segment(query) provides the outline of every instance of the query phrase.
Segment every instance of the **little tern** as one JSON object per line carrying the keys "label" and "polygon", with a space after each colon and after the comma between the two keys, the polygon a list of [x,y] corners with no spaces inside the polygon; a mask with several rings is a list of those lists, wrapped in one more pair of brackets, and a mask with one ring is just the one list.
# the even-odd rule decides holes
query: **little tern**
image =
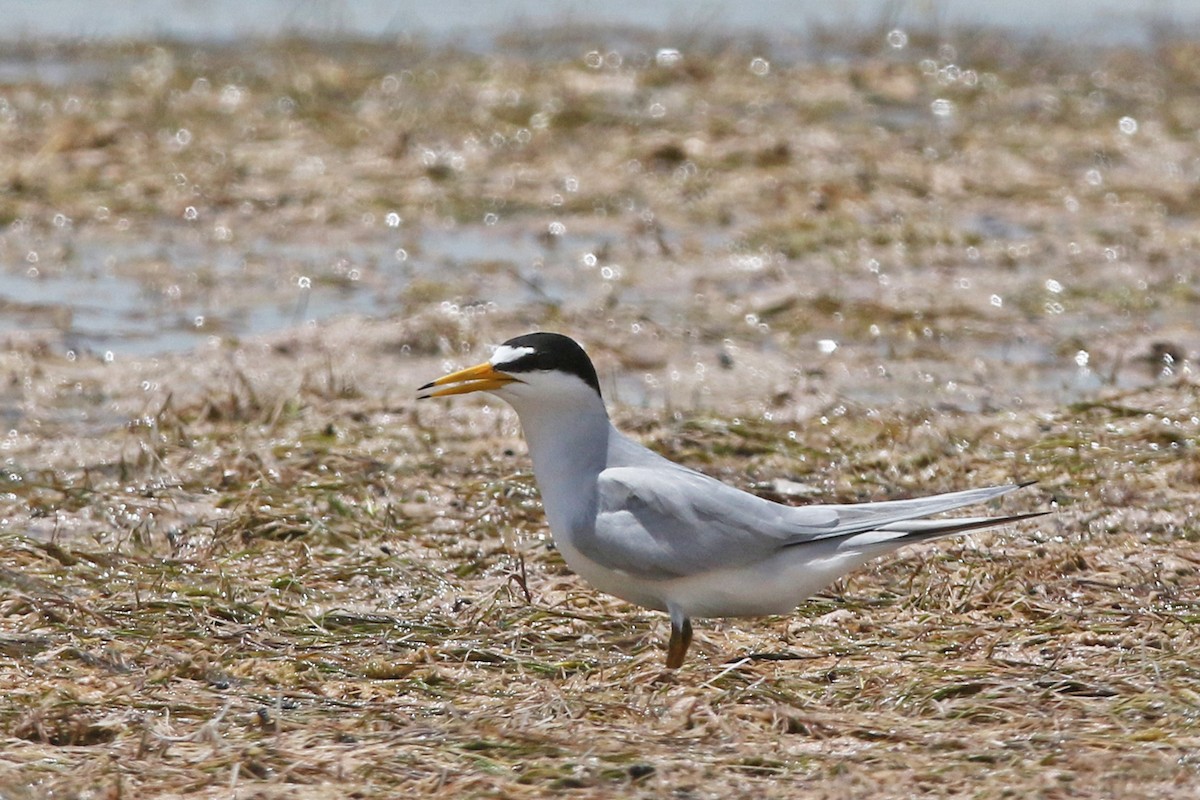
{"label": "little tern", "polygon": [[925,519],[931,515],[988,501],[1029,484],[1010,484],[894,501],[788,506],[745,492],[663,457],[624,436],[610,423],[594,366],[582,347],[568,336],[541,331],[513,338],[498,347],[488,361],[441,377],[419,388],[420,399],[487,391],[513,406],[523,429],[546,516],[554,540],[568,566],[599,590],[643,607],[668,612],[671,624],[666,667],[681,667],[692,639],[692,618],[743,617],[790,613],[806,598],[871,559],[910,544],[962,532],[1017,522],[1046,513]]}

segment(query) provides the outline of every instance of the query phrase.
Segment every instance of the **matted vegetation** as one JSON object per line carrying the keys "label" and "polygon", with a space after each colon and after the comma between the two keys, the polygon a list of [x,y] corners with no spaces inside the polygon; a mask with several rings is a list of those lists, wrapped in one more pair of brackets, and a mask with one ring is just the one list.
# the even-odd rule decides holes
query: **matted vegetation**
{"label": "matted vegetation", "polygon": [[[676,676],[662,674],[664,619],[591,592],[543,545],[543,525],[511,417],[471,406],[392,409],[373,399],[372,377],[341,374],[360,391],[302,391],[283,414],[254,402],[324,369],[323,336],[294,345],[275,378],[226,392],[220,374],[174,397],[143,426],[109,431],[94,441],[84,467],[9,472],[2,563],[4,783],[58,796],[101,786],[128,794],[249,792],[315,797],[333,790],[383,797],[398,790],[524,796],[574,789],[583,795],[753,792],[788,797],[800,784],[816,794],[892,793],[1102,795],[1135,791],[1182,797],[1194,790],[1199,692],[1196,578],[1200,555],[1191,487],[1200,475],[1196,385],[1181,382],[1055,411],[830,416],[786,429],[777,423],[619,411],[618,420],[660,449],[745,486],[783,474],[828,498],[851,501],[1031,477],[1042,482],[1004,505],[1008,511],[1053,507],[1054,516],[1013,530],[923,546],[852,576],[786,618],[701,625],[695,656]],[[387,341],[395,326],[363,322],[372,341]],[[43,358],[51,383],[76,368]],[[17,464],[38,455],[17,445]]]}
{"label": "matted vegetation", "polygon": [[[617,232],[596,266],[622,261],[626,271],[604,279],[549,234],[538,282],[504,257],[437,266],[408,275],[387,320],[343,319],[244,341],[222,330],[188,354],[135,359],[70,348],[70,325],[22,308],[43,325],[11,333],[0,361],[7,428],[0,479],[0,795],[16,797],[762,796],[1193,797],[1200,788],[1200,538],[1194,493],[1200,480],[1200,403],[1188,356],[1195,348],[1195,138],[1200,76],[1194,44],[1029,65],[1017,54],[983,37],[974,41],[978,86],[887,54],[826,66],[772,64],[767,84],[739,48],[716,49],[678,71],[634,59],[612,67],[540,54],[482,57],[432,49],[295,42],[244,52],[165,45],[83,49],[110,77],[5,87],[3,249],[7,262],[65,276],[86,268],[71,250],[89,237],[151,236],[199,205],[198,247],[254,240],[370,239],[393,209],[410,225],[477,224],[490,212],[543,231],[551,222]],[[883,499],[1026,478],[1040,483],[1004,501],[1004,511],[1055,510],[1017,528],[915,547],[847,578],[785,618],[699,623],[691,660],[673,676],[662,672],[665,620],[592,591],[567,570],[549,543],[514,416],[494,402],[414,403],[412,389],[502,339],[537,325],[576,333],[596,355],[618,424],[659,450],[738,485],[797,501]],[[290,275],[295,265],[264,247],[254,276],[204,271],[182,281],[161,253],[119,260],[151,302],[171,289],[234,297],[263,275]],[[942,92],[954,96],[956,128],[922,117]],[[363,259],[361,280],[387,286],[384,267]],[[1037,351],[1032,364],[996,348],[1016,342]],[[488,299],[496,287],[529,291],[511,304]],[[340,291],[346,264],[315,281]],[[1116,128],[1123,115],[1141,121],[1137,137]],[[1119,113],[1094,109],[1098,91]]]}

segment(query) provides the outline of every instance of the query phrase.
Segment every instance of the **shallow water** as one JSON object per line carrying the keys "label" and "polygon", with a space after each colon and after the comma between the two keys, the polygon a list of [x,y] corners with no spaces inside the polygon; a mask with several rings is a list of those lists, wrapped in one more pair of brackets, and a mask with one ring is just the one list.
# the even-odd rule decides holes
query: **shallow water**
{"label": "shallow water", "polygon": [[263,0],[253,3],[217,0],[184,5],[174,0],[144,0],[136,4],[116,4],[100,15],[88,4],[59,0],[32,4],[18,0],[2,0],[0,10],[6,23],[0,37],[35,41],[47,37],[176,38],[188,41],[225,41],[282,34],[380,36],[416,35],[441,41],[454,40],[486,49],[517,23],[533,27],[568,24],[684,31],[719,28],[735,36],[762,33],[805,35],[817,27],[839,29],[878,26],[884,21],[900,26],[1003,26],[1028,34],[1091,38],[1110,43],[1142,40],[1152,26],[1183,26],[1200,24],[1200,9],[1194,3],[1157,0],[1061,0],[1055,3],[1021,0],[999,3],[982,0],[958,0],[952,3],[896,2],[892,0],[861,0],[849,5],[810,0],[773,0],[751,3],[713,1],[698,5],[680,0],[647,4],[622,0],[601,4],[512,0],[482,4],[461,0],[443,1],[432,7],[427,3],[366,0],[355,2],[298,2],[294,0]]}
{"label": "shallow water", "polygon": [[[454,317],[476,307],[536,318],[548,312],[584,315],[608,302],[639,310],[657,339],[686,336],[680,317],[713,305],[746,308],[745,331],[729,331],[745,352],[773,358],[771,340],[753,335],[754,328],[765,324],[752,309],[762,267],[730,252],[731,243],[715,239],[705,251],[691,253],[686,264],[651,258],[647,263],[607,264],[596,258],[614,244],[602,224],[589,232],[545,238],[525,224],[453,225],[395,230],[375,226],[348,240],[326,241],[318,234],[281,241],[265,234],[245,243],[214,245],[183,226],[160,226],[149,240],[140,235],[69,230],[35,241],[11,231],[0,240],[10,266],[0,272],[0,295],[6,304],[0,335],[40,331],[65,352],[110,360],[192,350],[213,341],[247,338],[343,316],[400,317],[441,294],[445,313]],[[845,330],[846,321],[816,327],[791,344],[839,395],[869,407],[906,399],[965,408],[1003,407],[1041,397],[1067,401],[1089,397],[1105,389],[1134,387],[1191,366],[1145,362],[1144,355],[1104,352],[1106,338],[1136,336],[1138,328],[1189,335],[1195,328],[1188,306],[1162,308],[1135,322],[1088,311],[1050,312],[1054,325],[1035,324],[1013,337],[986,324],[972,332],[935,320],[914,337],[910,323],[892,324],[866,336]],[[627,375],[613,385],[621,402],[634,405],[688,405],[711,386],[718,370],[704,371],[715,350],[679,350],[682,338],[661,355],[635,326],[624,333]],[[891,276],[883,289],[829,271],[802,279],[892,307],[904,305],[898,298],[930,294],[921,274]],[[952,302],[982,309],[993,307],[1000,297],[1042,280],[1033,266],[1006,274],[959,279]],[[695,358],[698,368],[663,379],[662,368]],[[995,236],[1025,238],[1022,230],[991,226]],[[772,303],[789,294],[775,287],[764,294]],[[1096,342],[1107,363],[1086,352],[1089,342]],[[424,283],[435,296],[414,301]],[[707,286],[708,300],[697,301],[696,286]],[[1063,340],[1081,342],[1077,350],[1063,352]],[[769,322],[787,324],[788,311]]]}
{"label": "shallow water", "polygon": [[[52,72],[0,90],[9,183],[0,242],[0,335],[22,348],[112,362],[239,341],[352,315],[432,325],[421,352],[465,356],[481,343],[542,326],[567,329],[600,350],[622,402],[659,407],[723,403],[738,397],[809,397],[807,411],[840,396],[869,406],[899,401],[970,408],[1077,398],[1187,373],[1200,342],[1195,323],[1195,152],[1189,42],[1163,48],[1173,72],[1145,68],[1157,55],[1083,49],[1067,60],[1051,45],[1035,69],[1006,36],[964,38],[960,46],[891,31],[848,63],[776,65],[738,48],[654,51],[652,39],[606,54],[572,38],[575,56],[543,61],[392,44],[284,42],[254,52],[166,44],[66,49],[82,63],[104,63],[105,82]],[[22,53],[36,71],[54,60],[53,48]]]}
{"label": "shallow water", "polygon": [[[204,343],[210,336],[247,337],[348,314],[390,316],[401,312],[401,300],[415,280],[474,271],[480,264],[516,275],[480,302],[512,304],[535,299],[553,300],[562,290],[537,269],[548,253],[530,232],[491,226],[434,228],[394,235],[371,231],[351,241],[326,242],[319,236],[280,241],[263,235],[244,245],[214,245],[189,230],[165,224],[143,234],[64,231],[49,239],[10,233],[0,238],[7,268],[0,270],[0,297],[6,305],[0,333],[34,328],[56,331],[70,350],[126,356],[185,351]],[[564,236],[563,248],[583,249],[586,244]]]}

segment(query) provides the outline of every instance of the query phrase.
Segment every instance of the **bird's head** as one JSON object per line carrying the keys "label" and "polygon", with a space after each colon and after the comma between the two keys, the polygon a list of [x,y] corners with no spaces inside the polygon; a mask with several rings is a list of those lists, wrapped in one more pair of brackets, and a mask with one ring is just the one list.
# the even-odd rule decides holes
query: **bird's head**
{"label": "bird's head", "polygon": [[483,391],[490,392],[510,403],[520,414],[527,410],[550,407],[570,409],[575,406],[581,411],[598,406],[603,407],[597,374],[591,361],[581,346],[569,337],[557,333],[537,332],[510,339],[495,349],[489,361],[448,374],[421,387],[419,398],[441,397]]}

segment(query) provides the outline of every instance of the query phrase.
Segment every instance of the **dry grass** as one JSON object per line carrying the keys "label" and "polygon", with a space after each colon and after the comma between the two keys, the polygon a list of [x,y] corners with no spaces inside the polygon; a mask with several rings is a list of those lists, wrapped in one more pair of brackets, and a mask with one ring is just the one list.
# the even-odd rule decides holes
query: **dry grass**
{"label": "dry grass", "polygon": [[[706,51],[677,71],[635,63],[598,69],[543,53],[481,57],[414,46],[289,42],[246,51],[136,44],[69,51],[104,67],[61,88],[32,81],[2,87],[0,249],[8,263],[66,277],[89,268],[76,247],[150,239],[111,267],[143,287],[146,303],[211,302],[217,340],[186,355],[137,360],[66,351],[71,322],[61,308],[5,307],[47,327],[11,333],[0,363],[6,436],[0,442],[0,795],[7,797],[551,797],[1194,797],[1200,788],[1200,609],[1197,605],[1200,404],[1188,354],[1196,347],[1194,124],[1200,117],[1196,46],[1169,41],[1154,55],[1111,52],[1033,62],[995,37],[970,39],[958,56],[974,83],[930,53],[875,53],[830,66],[772,64],[769,82],[747,70],[750,53],[733,46]],[[497,406],[413,404],[411,389],[497,340],[537,325],[570,330],[593,345],[618,422],[661,451],[736,484],[768,493],[781,475],[832,501],[878,499],[1036,477],[1004,510],[1056,510],[1017,529],[922,546],[849,577],[786,618],[700,624],[691,661],[675,675],[662,674],[664,619],[594,593],[566,570],[547,537],[513,416]],[[348,252],[311,266],[314,285],[349,291],[348,263],[390,294],[391,321],[343,320],[246,342],[224,334],[219,312],[265,276],[293,280],[295,250],[332,240]],[[624,276],[603,281],[580,267],[579,254],[545,236],[539,266],[491,259],[427,265],[398,279],[369,253],[412,247],[421,226],[479,225],[487,212],[540,232],[553,220],[594,236],[600,263],[624,263]],[[1017,343],[1034,347],[1051,377],[995,351]],[[1173,352],[1168,375],[1138,362],[1158,340]],[[1082,349],[1098,384],[1066,392]],[[224,273],[211,251],[250,255],[244,274]],[[937,98],[956,104],[952,125],[928,116]],[[180,242],[202,254],[183,266],[171,256]],[[836,353],[817,355],[814,337],[836,337]],[[1126,114],[1142,122],[1136,137],[1116,130]],[[380,222],[393,209],[405,220],[396,231]]]}
{"label": "dry grass", "polygon": [[[1022,477],[1042,480],[1005,509],[1056,508],[1054,516],[1017,530],[920,547],[847,579],[788,618],[704,624],[692,662],[674,676],[662,674],[664,620],[590,591],[541,542],[543,527],[524,462],[503,452],[516,444],[512,419],[471,405],[393,411],[358,397],[301,393],[289,415],[254,408],[248,396],[279,391],[268,381],[221,401],[221,386],[198,384],[176,400],[144,428],[109,431],[86,468],[9,474],[2,564],[4,785],[32,796],[70,796],[97,788],[118,795],[376,796],[439,791],[448,796],[544,796],[570,788],[578,795],[791,796],[801,785],[814,796],[941,794],[979,796],[1190,796],[1197,788],[1198,705],[1196,576],[1200,555],[1190,492],[1198,473],[1197,386],[1183,381],[1060,411],[870,419],[848,415],[803,424],[794,443],[779,424],[687,417],[673,423],[622,412],[622,422],[668,453],[708,452],[705,469],[739,483],[782,473],[820,488],[830,499],[859,500]],[[301,349],[285,357],[302,371],[322,359]],[[155,456],[121,461],[133,438]]]}

